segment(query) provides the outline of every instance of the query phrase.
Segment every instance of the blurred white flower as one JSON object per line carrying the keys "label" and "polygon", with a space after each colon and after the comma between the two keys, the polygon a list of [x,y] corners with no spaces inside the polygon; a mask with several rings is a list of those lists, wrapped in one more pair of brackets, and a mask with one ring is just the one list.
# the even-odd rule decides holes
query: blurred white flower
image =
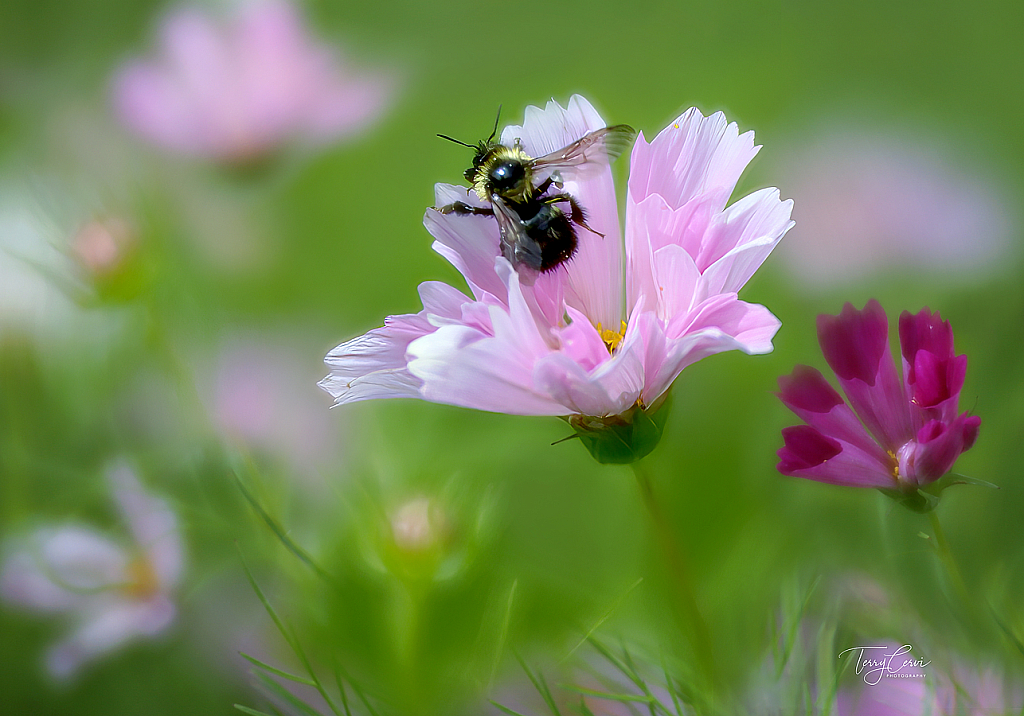
{"label": "blurred white flower", "polygon": [[938,143],[916,131],[905,135],[881,127],[874,129],[837,129],[824,133],[786,154],[779,171],[795,202],[797,224],[777,252],[801,284],[824,287],[853,282],[881,273],[910,269],[965,280],[988,275],[1018,249],[1019,219],[999,179],[987,167],[967,165]]}
{"label": "blurred white flower", "polygon": [[180,7],[162,19],[159,30],[159,56],[155,59],[131,61],[119,70],[114,80],[114,104],[123,123],[145,139],[168,151],[240,165],[265,157],[285,144],[321,145],[365,128],[377,119],[391,98],[393,81],[386,73],[359,70],[341,61],[334,50],[310,37],[297,7],[281,0],[259,0],[238,7],[230,18],[215,19],[193,5]]}
{"label": "blurred white flower", "polygon": [[34,333],[57,333],[73,320],[79,312],[73,301],[51,280],[52,275],[70,276],[72,266],[57,244],[62,230],[34,200],[12,182],[4,181],[0,186],[0,336],[11,330]]}
{"label": "blurred white flower", "polygon": [[46,657],[46,669],[57,679],[71,678],[87,662],[108,653],[141,636],[152,636],[169,627],[177,611],[170,596],[183,571],[184,550],[176,517],[165,501],[144,491],[130,467],[119,463],[108,472],[111,493],[133,537],[130,544],[116,542],[95,529],[72,524],[44,527],[9,543],[0,574],[0,598],[37,612],[68,614],[76,624],[70,633],[51,647]]}

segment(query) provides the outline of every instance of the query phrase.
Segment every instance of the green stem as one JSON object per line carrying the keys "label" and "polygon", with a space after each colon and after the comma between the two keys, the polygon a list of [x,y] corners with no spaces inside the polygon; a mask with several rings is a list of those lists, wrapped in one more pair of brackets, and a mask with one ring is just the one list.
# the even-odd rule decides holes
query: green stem
{"label": "green stem", "polygon": [[935,510],[927,512],[935,538],[935,547],[941,563],[945,569],[946,575],[952,587],[965,610],[969,613],[973,612],[973,601],[946,538]]}
{"label": "green stem", "polygon": [[704,676],[713,689],[716,675],[710,631],[696,600],[687,558],[654,494],[651,476],[644,460],[630,463],[647,510],[651,517],[656,536],[665,554],[684,624],[684,629],[691,640]]}

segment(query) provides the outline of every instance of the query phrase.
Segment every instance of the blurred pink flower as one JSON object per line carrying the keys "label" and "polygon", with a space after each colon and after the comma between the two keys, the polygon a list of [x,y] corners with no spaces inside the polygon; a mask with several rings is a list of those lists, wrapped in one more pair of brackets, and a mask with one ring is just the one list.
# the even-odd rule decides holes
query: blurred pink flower
{"label": "blurred pink flower", "polygon": [[[781,201],[777,189],[762,189],[725,208],[741,172],[757,152],[751,132],[742,134],[719,113],[706,117],[691,108],[648,143],[641,133],[633,149],[626,204],[624,247],[610,167],[565,182],[565,190],[579,199],[594,230],[605,237],[579,229],[579,249],[571,260],[527,283],[501,254],[497,224],[490,216],[444,215],[430,208],[423,221],[435,240],[434,249],[452,263],[467,280],[472,298],[441,282],[425,282],[418,289],[425,308],[418,314],[390,316],[384,326],[336,347],[325,359],[331,373],[319,384],[341,404],[376,398],[410,397],[509,414],[611,416],[657,405],[682,369],[706,356],[735,348],[751,354],[770,352],[779,321],[762,306],[739,301],[737,293],[790,227],[791,201]],[[506,145],[519,140],[527,153],[537,157],[559,149],[606,124],[586,100],[575,95],[565,109],[553,101],[544,109],[527,107],[524,125],[506,127],[501,138]],[[437,207],[457,201],[480,204],[464,187],[436,185]]]}
{"label": "blurred pink flower", "polygon": [[834,286],[889,271],[906,270],[937,272],[958,280],[992,273],[1009,254],[1018,249],[1019,214],[990,167],[973,167],[942,148],[942,143],[923,138],[921,128],[916,126],[902,135],[887,128],[830,130],[814,141],[802,136],[800,147],[788,153],[779,170],[798,206],[798,225],[780,251],[780,258],[798,280],[797,285]]}
{"label": "blurred pink flower", "polygon": [[864,658],[885,662],[885,666],[864,666],[856,678],[865,681],[842,689],[837,693],[836,704],[838,716],[1002,716],[1009,713],[1019,713],[1024,703],[1024,694],[1019,687],[1009,684],[994,670],[969,668],[962,662],[955,664],[951,674],[915,653],[906,651],[906,647],[892,642],[884,642],[880,648],[866,651]]}
{"label": "blurred pink flower", "polygon": [[39,612],[54,612],[70,614],[77,624],[74,630],[50,649],[46,659],[47,670],[56,678],[70,678],[87,662],[110,652],[137,637],[155,635],[170,625],[177,611],[170,595],[182,574],[184,554],[176,517],[164,501],[145,492],[130,468],[119,464],[108,473],[112,493],[134,541],[129,545],[119,544],[93,529],[70,524],[41,528],[12,544],[0,571],[0,594],[5,600]]}
{"label": "blurred pink flower", "polygon": [[818,336],[825,358],[837,376],[849,402],[849,406],[817,369],[797,365],[792,374],[779,379],[781,401],[808,424],[783,429],[784,445],[778,452],[780,473],[834,484],[908,491],[932,482],[949,472],[958,456],[975,444],[981,418],[957,413],[959,396],[966,375],[967,357],[954,355],[952,327],[926,308],[914,316],[905,311],[900,317],[899,331],[903,360],[903,381],[889,357],[888,324],[885,312],[874,299],[860,312],[847,302],[839,316],[818,316]]}
{"label": "blurred pink flower", "polygon": [[226,340],[208,373],[201,380],[208,402],[207,406],[215,426],[228,441],[240,442],[250,449],[267,452],[283,460],[297,478],[312,476],[325,466],[338,464],[341,448],[336,422],[324,414],[325,396],[312,388],[315,366],[309,366],[311,375],[306,375],[302,362],[284,340],[278,343],[270,336],[236,337]]}
{"label": "blurred pink flower", "polygon": [[149,141],[169,151],[231,163],[246,163],[263,157],[287,143],[320,145],[361,130],[377,119],[390,99],[392,80],[382,72],[362,72],[341,62],[333,50],[310,37],[295,6],[280,0],[261,0],[238,8],[235,15],[220,23],[196,7],[179,7],[160,23],[160,58],[131,62],[120,69],[114,79],[114,105],[124,124]]}

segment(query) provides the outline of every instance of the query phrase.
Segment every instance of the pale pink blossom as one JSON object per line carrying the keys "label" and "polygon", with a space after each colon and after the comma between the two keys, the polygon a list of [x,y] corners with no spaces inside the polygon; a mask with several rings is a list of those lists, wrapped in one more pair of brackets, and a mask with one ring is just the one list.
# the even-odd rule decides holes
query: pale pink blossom
{"label": "pale pink blossom", "polygon": [[195,6],[180,7],[164,18],[159,29],[159,55],[154,59],[131,61],[119,70],[114,80],[114,103],[122,122],[144,138],[167,151],[233,163],[243,163],[260,158],[286,144],[321,145],[363,129],[377,119],[390,100],[393,81],[387,73],[361,70],[342,62],[335,50],[311,38],[296,7],[281,0],[261,0],[240,6],[233,16],[217,20]]}
{"label": "pale pink blossom", "polygon": [[[736,348],[750,354],[769,352],[780,323],[765,307],[740,301],[736,295],[790,227],[791,201],[781,201],[777,189],[762,189],[726,206],[740,174],[757,152],[751,131],[743,134],[720,113],[707,117],[691,108],[649,142],[641,134],[632,150],[623,236],[610,167],[587,173],[564,185],[587,211],[588,224],[605,237],[579,229],[579,250],[571,260],[526,282],[500,253],[497,223],[489,216],[444,215],[429,208],[423,221],[435,240],[433,247],[465,276],[471,296],[441,282],[427,281],[418,287],[424,308],[420,313],[388,317],[384,326],[338,346],[325,358],[331,373],[319,384],[341,404],[375,398],[412,397],[495,412],[560,416],[618,416],[636,407],[655,407],[682,370],[705,356]],[[500,139],[508,145],[519,139],[528,155],[542,157],[606,125],[587,100],[575,95],[565,109],[553,101],[544,109],[527,107],[524,125],[506,127]],[[465,187],[437,184],[436,207],[459,201],[480,204]]]}
{"label": "pale pink blossom", "polygon": [[232,336],[224,341],[221,349],[208,369],[201,371],[200,382],[213,424],[228,442],[281,458],[296,477],[313,476],[326,466],[338,463],[342,446],[337,430],[337,422],[329,420],[324,411],[326,397],[311,386],[314,375],[308,375],[302,362],[285,341],[269,336]]}
{"label": "pale pink blossom", "polygon": [[964,160],[916,127],[905,131],[876,127],[830,129],[816,138],[801,137],[801,146],[788,154],[778,170],[797,203],[799,224],[780,251],[780,259],[798,280],[797,286],[825,288],[901,271],[938,274],[950,280],[962,281],[987,276],[1019,252],[1020,218],[1003,180],[992,167]]}
{"label": "pale pink blossom", "polygon": [[37,612],[66,614],[75,623],[72,631],[49,649],[46,658],[46,668],[55,678],[71,678],[85,663],[117,649],[133,639],[156,635],[171,624],[177,611],[170,595],[180,579],[183,566],[183,548],[176,517],[165,501],[143,490],[130,468],[118,464],[108,474],[112,494],[131,535],[130,542],[115,540],[95,529],[73,524],[44,527],[11,542],[0,573],[0,595],[4,600]]}
{"label": "pale pink blossom", "polygon": [[71,241],[71,252],[89,276],[97,278],[105,277],[114,273],[133,249],[136,239],[136,233],[131,225],[126,221],[117,217],[110,217],[102,220],[98,219],[87,222],[76,233]]}
{"label": "pale pink blossom", "polygon": [[878,648],[865,650],[864,657],[874,663],[861,664],[853,680],[837,693],[836,704],[838,716],[1000,716],[1019,713],[1024,702],[1024,693],[1018,685],[1005,680],[999,672],[991,668],[977,669],[958,659],[951,670],[922,656],[910,646],[885,641]]}

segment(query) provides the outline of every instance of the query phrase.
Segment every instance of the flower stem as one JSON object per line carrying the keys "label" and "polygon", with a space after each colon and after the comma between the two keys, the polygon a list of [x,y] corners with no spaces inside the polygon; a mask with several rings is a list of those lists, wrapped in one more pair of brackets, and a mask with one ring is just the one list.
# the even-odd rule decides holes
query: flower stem
{"label": "flower stem", "polygon": [[664,552],[678,600],[677,605],[682,611],[681,617],[684,629],[691,640],[703,674],[712,688],[715,684],[715,671],[710,631],[696,600],[687,558],[654,494],[651,476],[646,464],[642,459],[631,463],[631,465],[647,510],[651,517],[656,536]]}
{"label": "flower stem", "polygon": [[935,538],[935,548],[951,585],[962,605],[969,613],[973,612],[973,601],[948,543],[935,510],[927,512]]}

